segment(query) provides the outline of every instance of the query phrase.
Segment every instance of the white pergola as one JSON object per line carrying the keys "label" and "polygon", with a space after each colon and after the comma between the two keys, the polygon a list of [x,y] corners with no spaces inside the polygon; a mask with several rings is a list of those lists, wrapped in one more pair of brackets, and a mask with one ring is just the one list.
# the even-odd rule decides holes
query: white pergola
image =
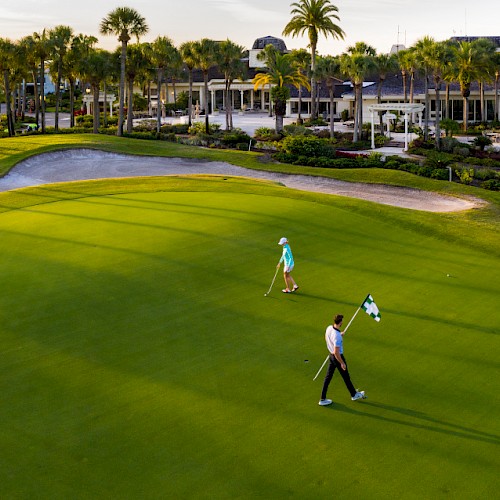
{"label": "white pergola", "polygon": [[382,104],[377,104],[369,105],[368,108],[371,114],[371,148],[375,150],[375,144],[374,121],[375,113],[395,111],[404,112],[405,132],[405,142],[404,151],[407,151],[408,147],[408,114],[418,114],[419,118],[419,123],[421,126],[422,113],[425,107],[423,104],[409,103],[386,103]]}

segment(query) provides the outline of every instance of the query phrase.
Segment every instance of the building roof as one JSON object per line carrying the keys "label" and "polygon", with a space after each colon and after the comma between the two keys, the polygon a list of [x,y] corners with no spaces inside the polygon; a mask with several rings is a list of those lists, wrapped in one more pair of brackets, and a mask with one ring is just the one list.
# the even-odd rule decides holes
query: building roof
{"label": "building roof", "polygon": [[282,53],[288,52],[285,42],[281,39],[276,37],[270,36],[267,36],[256,39],[252,48],[253,50],[258,49],[263,49],[269,44],[273,45],[276,49]]}

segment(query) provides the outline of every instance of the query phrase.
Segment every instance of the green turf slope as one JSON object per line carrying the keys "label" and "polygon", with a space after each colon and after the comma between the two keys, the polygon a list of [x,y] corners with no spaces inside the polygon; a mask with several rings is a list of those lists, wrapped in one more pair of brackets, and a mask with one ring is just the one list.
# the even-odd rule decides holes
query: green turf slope
{"label": "green turf slope", "polygon": [[[152,181],[130,180],[69,184],[0,195],[0,272],[3,292],[0,297],[0,499],[269,498],[493,498],[497,493],[499,460],[498,385],[499,324],[498,287],[500,280],[498,234],[465,227],[459,216],[425,214],[336,197],[299,193],[263,183],[224,178],[205,180],[162,179],[151,189]],[[352,402],[337,373],[330,387],[331,407],[318,407],[322,380],[311,381],[326,355],[323,332],[336,312],[350,317],[369,292],[381,309],[382,321],[377,323],[361,311],[346,335],[344,345],[354,384],[369,395],[366,401]],[[280,275],[270,296],[264,298],[280,256],[279,237],[287,235],[294,251],[299,294],[283,295]]]}

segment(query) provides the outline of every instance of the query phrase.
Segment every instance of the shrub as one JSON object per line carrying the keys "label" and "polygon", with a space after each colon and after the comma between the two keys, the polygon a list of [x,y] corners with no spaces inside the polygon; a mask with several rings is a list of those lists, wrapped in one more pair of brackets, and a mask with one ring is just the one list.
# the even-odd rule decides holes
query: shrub
{"label": "shrub", "polygon": [[459,178],[461,183],[466,184],[471,184],[472,181],[474,177],[474,172],[475,172],[473,168],[463,168],[461,169],[456,169],[455,172],[458,177]]}
{"label": "shrub", "polygon": [[[205,134],[206,127],[205,126],[205,122],[194,122],[188,130],[189,135],[196,135]],[[210,123],[209,126],[209,130],[210,134],[213,134],[219,131],[221,127],[221,125],[217,123]]]}
{"label": "shrub", "polygon": [[317,157],[324,156],[332,158],[335,156],[335,150],[332,144],[326,139],[321,139],[312,135],[310,136],[288,136],[284,138],[281,144],[281,147],[284,152],[298,156],[303,155],[307,157]]}
{"label": "shrub", "polygon": [[456,156],[457,156],[465,158],[469,156],[470,154],[470,150],[467,146],[462,145],[455,147],[452,152]]}
{"label": "shrub", "polygon": [[492,143],[491,139],[490,138],[486,136],[480,135],[475,138],[473,142],[474,146],[478,147],[481,151],[484,151],[485,147],[491,145]]}
{"label": "shrub", "polygon": [[485,181],[480,185],[485,189],[496,191],[500,191],[500,180],[498,179],[490,179],[486,181]]}
{"label": "shrub", "polygon": [[229,132],[224,132],[221,138],[222,144],[229,146],[234,146],[241,143],[245,143],[248,150],[248,145],[251,139],[249,135],[244,132],[240,129],[235,129]]}
{"label": "shrub", "polygon": [[254,135],[255,139],[259,141],[271,141],[280,140],[281,136],[280,135],[276,133],[275,129],[270,128],[266,127],[260,127],[255,130]]}
{"label": "shrub", "polygon": [[285,135],[295,135],[293,136],[302,135],[312,135],[313,133],[310,129],[305,126],[301,125],[290,124],[284,126],[283,131]]}
{"label": "shrub", "polygon": [[442,152],[452,153],[454,149],[461,146],[462,144],[456,139],[452,137],[445,137],[441,139],[440,143]]}
{"label": "shrub", "polygon": [[441,152],[433,151],[428,154],[425,161],[425,166],[433,168],[440,168],[444,167],[448,165],[452,162],[453,158],[449,154]]}
{"label": "shrub", "polygon": [[348,110],[344,109],[341,113],[341,120],[344,122],[348,120],[349,116]]}

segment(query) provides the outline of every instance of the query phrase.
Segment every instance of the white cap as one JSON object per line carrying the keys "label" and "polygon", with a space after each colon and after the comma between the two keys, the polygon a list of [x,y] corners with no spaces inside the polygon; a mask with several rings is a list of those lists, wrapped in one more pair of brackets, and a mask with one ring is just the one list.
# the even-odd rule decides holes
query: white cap
{"label": "white cap", "polygon": [[288,241],[286,237],[282,237],[279,241],[278,243],[279,245],[283,245]]}

